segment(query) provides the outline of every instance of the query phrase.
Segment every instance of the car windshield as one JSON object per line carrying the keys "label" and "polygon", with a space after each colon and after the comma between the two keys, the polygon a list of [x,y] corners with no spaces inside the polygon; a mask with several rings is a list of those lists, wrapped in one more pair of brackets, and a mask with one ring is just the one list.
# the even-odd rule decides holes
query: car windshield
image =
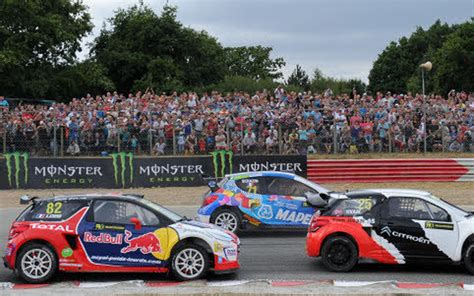
{"label": "car windshield", "polygon": [[146,205],[157,211],[168,218],[174,222],[177,222],[183,219],[184,218],[180,215],[166,208],[161,206],[154,202],[144,199],[142,199],[141,202]]}

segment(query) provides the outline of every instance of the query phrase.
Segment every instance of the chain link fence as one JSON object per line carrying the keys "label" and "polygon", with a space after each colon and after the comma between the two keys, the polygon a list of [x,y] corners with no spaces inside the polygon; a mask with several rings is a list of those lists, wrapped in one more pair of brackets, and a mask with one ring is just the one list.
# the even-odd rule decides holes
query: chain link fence
{"label": "chain link fence", "polygon": [[340,109],[326,109],[301,110],[294,114],[280,114],[257,112],[255,116],[247,117],[234,114],[193,114],[189,116],[164,115],[159,113],[141,113],[130,116],[120,116],[106,115],[92,118],[91,112],[85,113],[74,112],[68,116],[57,114],[39,115],[34,112],[23,113],[3,112],[0,118],[0,138],[1,152],[27,152],[35,156],[96,156],[125,151],[140,155],[152,156],[169,155],[206,155],[215,150],[230,150],[237,154],[329,154],[446,152],[473,152],[474,148],[472,139],[473,127],[472,113],[459,119],[455,117],[427,120],[426,128],[421,114],[408,114],[395,116],[368,109],[363,112],[345,112]]}

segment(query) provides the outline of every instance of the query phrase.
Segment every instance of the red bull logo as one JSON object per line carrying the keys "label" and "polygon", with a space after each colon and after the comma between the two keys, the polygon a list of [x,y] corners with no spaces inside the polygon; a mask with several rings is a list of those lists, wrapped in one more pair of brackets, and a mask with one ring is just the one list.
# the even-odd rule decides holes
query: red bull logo
{"label": "red bull logo", "polygon": [[156,252],[162,252],[162,251],[159,239],[151,232],[142,235],[131,239],[132,234],[129,230],[125,230],[125,237],[124,241],[129,245],[121,249],[121,253],[125,254],[126,253],[133,252],[139,250],[143,254],[148,254]]}

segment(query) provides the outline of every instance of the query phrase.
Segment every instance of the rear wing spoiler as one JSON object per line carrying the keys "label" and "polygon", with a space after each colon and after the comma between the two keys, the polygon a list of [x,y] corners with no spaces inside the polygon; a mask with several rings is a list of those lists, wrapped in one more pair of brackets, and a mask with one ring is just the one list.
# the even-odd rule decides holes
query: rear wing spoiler
{"label": "rear wing spoiler", "polygon": [[35,200],[39,197],[31,197],[28,195],[24,195],[20,197],[20,204],[24,205],[25,204],[29,204],[31,202],[35,203]]}

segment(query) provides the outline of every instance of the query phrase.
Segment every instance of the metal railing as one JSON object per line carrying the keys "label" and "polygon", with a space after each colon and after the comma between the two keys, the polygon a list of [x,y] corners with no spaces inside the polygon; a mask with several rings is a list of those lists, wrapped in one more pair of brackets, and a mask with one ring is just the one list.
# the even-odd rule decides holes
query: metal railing
{"label": "metal railing", "polygon": [[[427,127],[428,133],[416,120],[412,122],[396,121],[392,122],[370,118],[364,122],[353,122],[349,116],[344,119],[335,119],[332,110],[312,110],[310,115],[301,113],[294,118],[269,118],[265,119],[224,116],[211,120],[204,120],[206,124],[177,120],[173,122],[156,119],[153,115],[147,116],[148,120],[139,122],[132,120],[125,123],[121,118],[112,123],[94,119],[85,123],[80,120],[76,121],[69,118],[42,120],[36,122],[32,119],[23,119],[9,120],[12,116],[4,114],[0,127],[0,138],[1,152],[26,152],[36,156],[95,156],[124,151],[140,155],[205,155],[216,150],[231,150],[236,154],[313,154],[423,152],[473,152],[472,126],[467,123],[457,124],[453,123],[433,124]],[[427,144],[426,151],[423,144],[425,136]]]}

